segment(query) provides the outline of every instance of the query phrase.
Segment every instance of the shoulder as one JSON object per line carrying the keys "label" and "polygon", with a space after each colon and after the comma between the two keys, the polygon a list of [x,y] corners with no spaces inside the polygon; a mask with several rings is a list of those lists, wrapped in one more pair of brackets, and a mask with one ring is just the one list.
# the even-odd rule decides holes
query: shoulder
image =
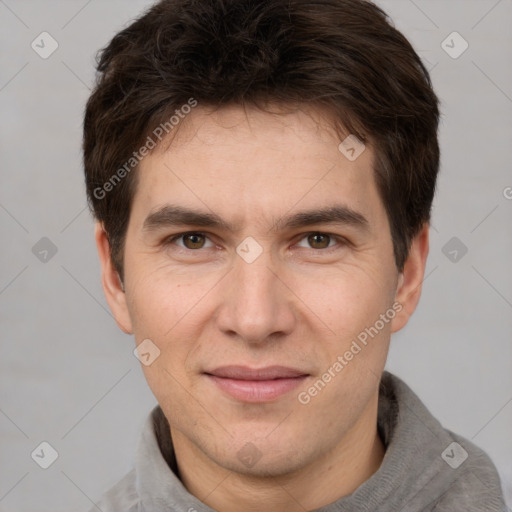
{"label": "shoulder", "polygon": [[[462,510],[466,512],[502,512],[506,511],[499,475],[489,456],[480,448],[465,438],[443,427],[411,389],[397,377],[385,372],[381,381],[379,411],[379,425],[384,440],[388,441],[388,460],[394,468],[400,468],[398,476],[403,484],[415,491],[413,495],[407,497],[407,511],[416,510],[438,512],[450,512]],[[395,479],[398,473],[393,472]]]}
{"label": "shoulder", "polygon": [[140,503],[140,499],[136,489],[136,472],[134,468],[122,478],[119,482],[109,489],[89,512],[97,512],[99,508],[103,512],[143,512]]}
{"label": "shoulder", "polygon": [[449,445],[445,451],[445,460],[453,460],[453,466],[449,469],[455,473],[455,477],[449,489],[439,498],[432,512],[446,512],[456,510],[465,510],[465,512],[503,512],[507,510],[504,502],[499,475],[492,461],[484,451],[465,438],[447,430],[453,441],[453,446]]}

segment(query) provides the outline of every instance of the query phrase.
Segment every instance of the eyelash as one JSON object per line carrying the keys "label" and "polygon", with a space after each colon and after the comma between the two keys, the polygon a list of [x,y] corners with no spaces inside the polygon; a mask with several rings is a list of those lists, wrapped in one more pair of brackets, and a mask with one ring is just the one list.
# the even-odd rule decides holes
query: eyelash
{"label": "eyelash", "polygon": [[[172,244],[177,240],[184,238],[185,236],[192,235],[199,235],[211,241],[206,233],[198,231],[188,231],[190,232],[186,232],[178,234],[164,240],[164,245],[168,245]],[[192,252],[193,251],[197,251],[200,249],[189,249],[186,247],[180,247],[179,245],[180,249]]]}
{"label": "eyelash", "polygon": [[[338,243],[336,245],[327,247],[322,249],[317,249],[309,247],[310,250],[326,253],[334,249],[340,245],[345,246],[351,243],[345,238],[326,232],[316,231],[312,231],[301,235],[295,245],[312,235],[322,235],[330,238],[330,242],[334,241]],[[207,233],[199,231],[188,231],[171,236],[163,241],[163,245],[166,246],[173,244],[178,240],[182,239],[186,236],[191,235],[199,235],[212,242]],[[178,246],[181,250],[189,252],[196,252],[206,248],[203,247],[196,249],[190,249],[186,247]],[[212,247],[206,247],[207,249]]]}

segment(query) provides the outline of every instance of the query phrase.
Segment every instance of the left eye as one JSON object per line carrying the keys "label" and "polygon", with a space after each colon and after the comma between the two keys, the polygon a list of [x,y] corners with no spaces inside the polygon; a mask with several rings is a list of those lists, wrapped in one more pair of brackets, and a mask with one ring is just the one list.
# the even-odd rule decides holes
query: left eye
{"label": "left eye", "polygon": [[311,233],[303,238],[297,245],[300,247],[304,247],[316,249],[325,249],[335,245],[338,240],[330,235],[323,233]]}
{"label": "left eye", "polygon": [[194,232],[181,234],[173,238],[171,241],[177,244],[177,245],[186,249],[195,250],[204,248],[213,247],[214,244],[209,240],[207,236],[202,233]]}

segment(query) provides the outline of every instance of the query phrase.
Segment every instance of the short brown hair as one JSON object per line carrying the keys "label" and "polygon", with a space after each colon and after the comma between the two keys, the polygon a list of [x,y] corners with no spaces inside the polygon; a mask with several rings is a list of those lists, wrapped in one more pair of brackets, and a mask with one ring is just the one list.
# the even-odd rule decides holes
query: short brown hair
{"label": "short brown hair", "polygon": [[126,164],[155,128],[193,98],[201,105],[219,107],[230,104],[260,106],[270,102],[284,105],[301,104],[328,110],[343,129],[375,147],[375,169],[376,183],[389,219],[397,269],[402,270],[413,238],[429,219],[439,165],[439,148],[437,136],[439,117],[438,101],[425,66],[403,34],[394,28],[383,10],[366,0],[161,0],[116,36],[99,54],[97,84],[87,103],[84,122],[83,153],[88,200],[95,217],[103,223],[111,245],[112,259],[122,279],[124,241],[137,180],[136,165],[130,174]]}

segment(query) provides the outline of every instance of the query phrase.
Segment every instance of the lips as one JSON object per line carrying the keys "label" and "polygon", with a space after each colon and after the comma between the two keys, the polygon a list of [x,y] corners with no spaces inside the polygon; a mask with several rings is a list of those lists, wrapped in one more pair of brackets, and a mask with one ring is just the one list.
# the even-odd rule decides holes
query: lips
{"label": "lips", "polygon": [[206,373],[219,377],[233,379],[259,381],[286,378],[293,378],[306,375],[308,374],[300,370],[282,366],[273,366],[257,369],[252,369],[248,367],[240,366],[224,366]]}
{"label": "lips", "polygon": [[291,391],[298,386],[308,377],[308,373],[301,370],[282,366],[271,366],[263,368],[252,368],[241,366],[224,366],[205,372],[205,375],[224,393],[238,401],[253,403],[274,401],[279,397]]}

